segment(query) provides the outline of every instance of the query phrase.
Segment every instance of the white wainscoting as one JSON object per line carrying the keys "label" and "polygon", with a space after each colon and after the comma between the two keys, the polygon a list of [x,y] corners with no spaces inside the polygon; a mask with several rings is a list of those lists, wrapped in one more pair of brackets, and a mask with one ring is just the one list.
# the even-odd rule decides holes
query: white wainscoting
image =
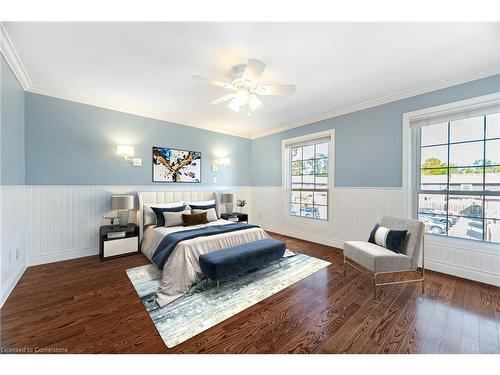
{"label": "white wainscoting", "polygon": [[[238,199],[246,199],[248,204],[245,208],[246,213],[251,205],[251,188],[243,186],[188,186],[149,185],[145,186],[26,186],[27,201],[26,236],[28,266],[98,254],[98,236],[99,226],[110,223],[102,217],[110,213],[111,201],[111,196],[115,194],[134,194],[139,191],[186,191],[190,190],[223,192],[228,191],[235,192]],[[130,222],[135,221],[131,210]]]}
{"label": "white wainscoting", "polygon": [[[326,225],[311,221],[287,219],[284,213],[283,191],[281,187],[271,186],[264,187],[200,186],[174,186],[27,186],[9,191],[4,199],[2,233],[9,233],[10,213],[23,211],[13,206],[23,201],[22,194],[26,196],[26,232],[25,243],[27,266],[98,254],[98,227],[108,222],[101,217],[109,212],[111,195],[151,191],[207,190],[236,192],[238,198],[246,199],[249,204],[245,208],[251,222],[260,225],[265,229],[287,235],[341,248],[344,240],[365,240],[373,226],[384,215],[404,216],[404,191],[400,188],[335,188],[333,192],[331,219]],[[430,269],[500,286],[500,246],[475,242],[428,236],[426,243],[426,265]],[[24,239],[18,230],[11,230],[10,240],[22,244]],[[8,221],[3,223],[8,212]]]}
{"label": "white wainscoting", "polygon": [[[333,193],[331,219],[328,224],[306,220],[294,220],[285,216],[284,211],[284,192],[282,188],[277,186],[252,187],[252,216],[255,223],[270,231],[340,248],[345,240],[366,240],[375,223],[384,215],[404,216],[405,205],[404,190],[400,188],[334,188]],[[495,245],[477,242],[445,238],[429,235],[426,239],[426,268],[495,285],[500,286],[500,245]]]}
{"label": "white wainscoting", "polygon": [[1,235],[0,242],[0,251],[1,257],[0,261],[1,269],[1,277],[0,308],[26,269],[26,229],[25,225],[26,213],[26,197],[25,186],[19,185],[17,186],[0,186],[0,231]]}

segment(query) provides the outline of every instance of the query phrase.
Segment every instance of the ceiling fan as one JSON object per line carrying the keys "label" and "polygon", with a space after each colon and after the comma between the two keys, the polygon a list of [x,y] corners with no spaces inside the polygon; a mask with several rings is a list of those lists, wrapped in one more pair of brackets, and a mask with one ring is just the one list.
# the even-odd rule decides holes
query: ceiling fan
{"label": "ceiling fan", "polygon": [[225,82],[196,75],[193,76],[193,79],[232,90],[233,92],[212,101],[208,104],[215,105],[220,104],[230,100],[228,107],[236,112],[248,105],[249,110],[248,114],[250,115],[250,111],[256,111],[264,105],[258,97],[268,95],[281,96],[292,95],[296,90],[294,85],[290,84],[259,84],[258,80],[267,65],[259,60],[250,58],[246,64],[240,64],[233,67],[230,73],[232,80],[231,82]]}

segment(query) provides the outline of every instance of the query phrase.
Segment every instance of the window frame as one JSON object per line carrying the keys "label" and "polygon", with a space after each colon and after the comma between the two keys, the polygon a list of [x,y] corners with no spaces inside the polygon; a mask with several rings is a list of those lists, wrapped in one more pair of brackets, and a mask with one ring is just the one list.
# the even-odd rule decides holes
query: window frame
{"label": "window frame", "polygon": [[[328,130],[313,133],[302,136],[282,140],[282,168],[283,212],[286,221],[293,223],[298,222],[304,224],[313,224],[316,226],[327,226],[332,222],[333,206],[334,171],[335,159],[334,155],[335,133],[333,128]],[[292,180],[291,175],[291,167],[292,167],[290,155],[291,145],[306,142],[314,143],[314,141],[329,137],[328,148],[328,179],[327,188],[322,190],[326,190],[327,194],[327,219],[319,219],[293,215],[289,215],[290,206],[291,184]],[[315,191],[314,189],[306,191]]]}
{"label": "window frame", "polygon": [[[421,137],[423,127],[418,127],[417,141],[418,151],[427,148],[446,146],[447,150],[447,158],[446,167],[426,168],[422,168],[421,154],[416,160],[416,166],[417,170],[415,191],[417,204],[416,209],[416,215],[418,218],[422,210],[419,206],[419,195],[435,195],[442,196],[445,200],[447,206],[445,218],[446,222],[446,228],[445,233],[439,236],[461,238],[468,240],[496,243],[486,239],[486,224],[488,220],[500,220],[500,218],[487,217],[486,212],[486,201],[488,197],[500,197],[500,190],[486,190],[486,171],[488,167],[499,167],[500,164],[486,164],[486,156],[487,142],[500,140],[500,137],[490,138],[487,137],[487,119],[488,115],[476,116],[470,118],[480,118],[482,123],[482,138],[458,141],[452,141],[451,137],[452,121],[448,121],[441,125],[446,125],[447,139],[447,143],[435,143],[422,145]],[[451,188],[451,170],[454,168],[480,168],[482,177],[482,190],[455,190]],[[477,166],[473,165],[463,165],[451,166],[450,159],[451,146],[472,143],[482,145],[482,165]],[[458,237],[449,233],[450,229],[449,225],[450,219],[455,217],[481,221],[481,239]],[[481,202],[481,208],[482,214],[478,216],[451,214],[449,208],[450,198],[461,197],[478,197]],[[446,169],[446,189],[441,190],[423,189],[421,180],[422,170],[431,170],[433,169]]]}
{"label": "window frame", "polygon": [[[449,182],[447,173],[447,190],[421,190],[420,181],[421,166],[420,153],[421,147],[419,126],[412,126],[413,122],[425,123],[428,119],[450,116],[461,113],[476,113],[465,117],[469,118],[489,115],[490,111],[479,115],[478,112],[483,108],[487,110],[493,107],[498,108],[500,104],[500,93],[494,93],[429,108],[403,113],[403,157],[402,170],[404,198],[403,203],[403,210],[407,218],[418,218],[418,193],[444,195],[447,200],[449,196],[481,196],[483,203],[483,210],[481,218],[483,222],[483,232],[481,240],[456,237],[449,235],[434,235],[430,233],[425,234],[447,241],[469,243],[473,242],[481,245],[481,249],[490,249],[498,246],[498,243],[485,240],[484,226],[487,219],[484,203],[485,199],[490,196],[500,196],[500,191],[490,190],[484,190],[485,186],[483,176],[483,190],[477,191],[449,190]],[[486,141],[496,140],[497,138],[488,138],[483,131],[483,137],[479,140],[450,142],[453,144],[481,142],[484,148]],[[448,145],[450,141],[449,135],[447,141],[444,145]],[[450,215],[447,209],[447,217],[457,215]],[[451,117],[450,122],[457,121]],[[446,166],[449,170],[449,159]],[[487,167],[483,165],[483,173]],[[483,161],[485,151],[483,148]]]}

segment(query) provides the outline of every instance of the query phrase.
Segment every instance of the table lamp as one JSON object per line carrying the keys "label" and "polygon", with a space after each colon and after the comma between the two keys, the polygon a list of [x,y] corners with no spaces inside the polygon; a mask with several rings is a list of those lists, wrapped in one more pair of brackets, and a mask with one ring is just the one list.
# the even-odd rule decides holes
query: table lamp
{"label": "table lamp", "polygon": [[134,208],[134,197],[131,195],[113,195],[112,198],[112,209],[117,211],[118,215],[118,219],[120,226],[125,226],[128,224],[129,214],[129,210]]}
{"label": "table lamp", "polygon": [[235,200],[235,194],[233,193],[225,193],[223,194],[222,195],[222,203],[225,204],[225,213],[231,215],[233,212],[233,207]]}

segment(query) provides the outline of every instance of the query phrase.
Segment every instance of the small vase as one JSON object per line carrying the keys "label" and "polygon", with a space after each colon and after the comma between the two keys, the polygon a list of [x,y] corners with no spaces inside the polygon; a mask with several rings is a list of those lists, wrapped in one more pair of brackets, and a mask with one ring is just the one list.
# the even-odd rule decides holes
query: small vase
{"label": "small vase", "polygon": [[118,210],[118,221],[120,226],[126,226],[128,223],[129,215],[129,211],[127,210]]}

